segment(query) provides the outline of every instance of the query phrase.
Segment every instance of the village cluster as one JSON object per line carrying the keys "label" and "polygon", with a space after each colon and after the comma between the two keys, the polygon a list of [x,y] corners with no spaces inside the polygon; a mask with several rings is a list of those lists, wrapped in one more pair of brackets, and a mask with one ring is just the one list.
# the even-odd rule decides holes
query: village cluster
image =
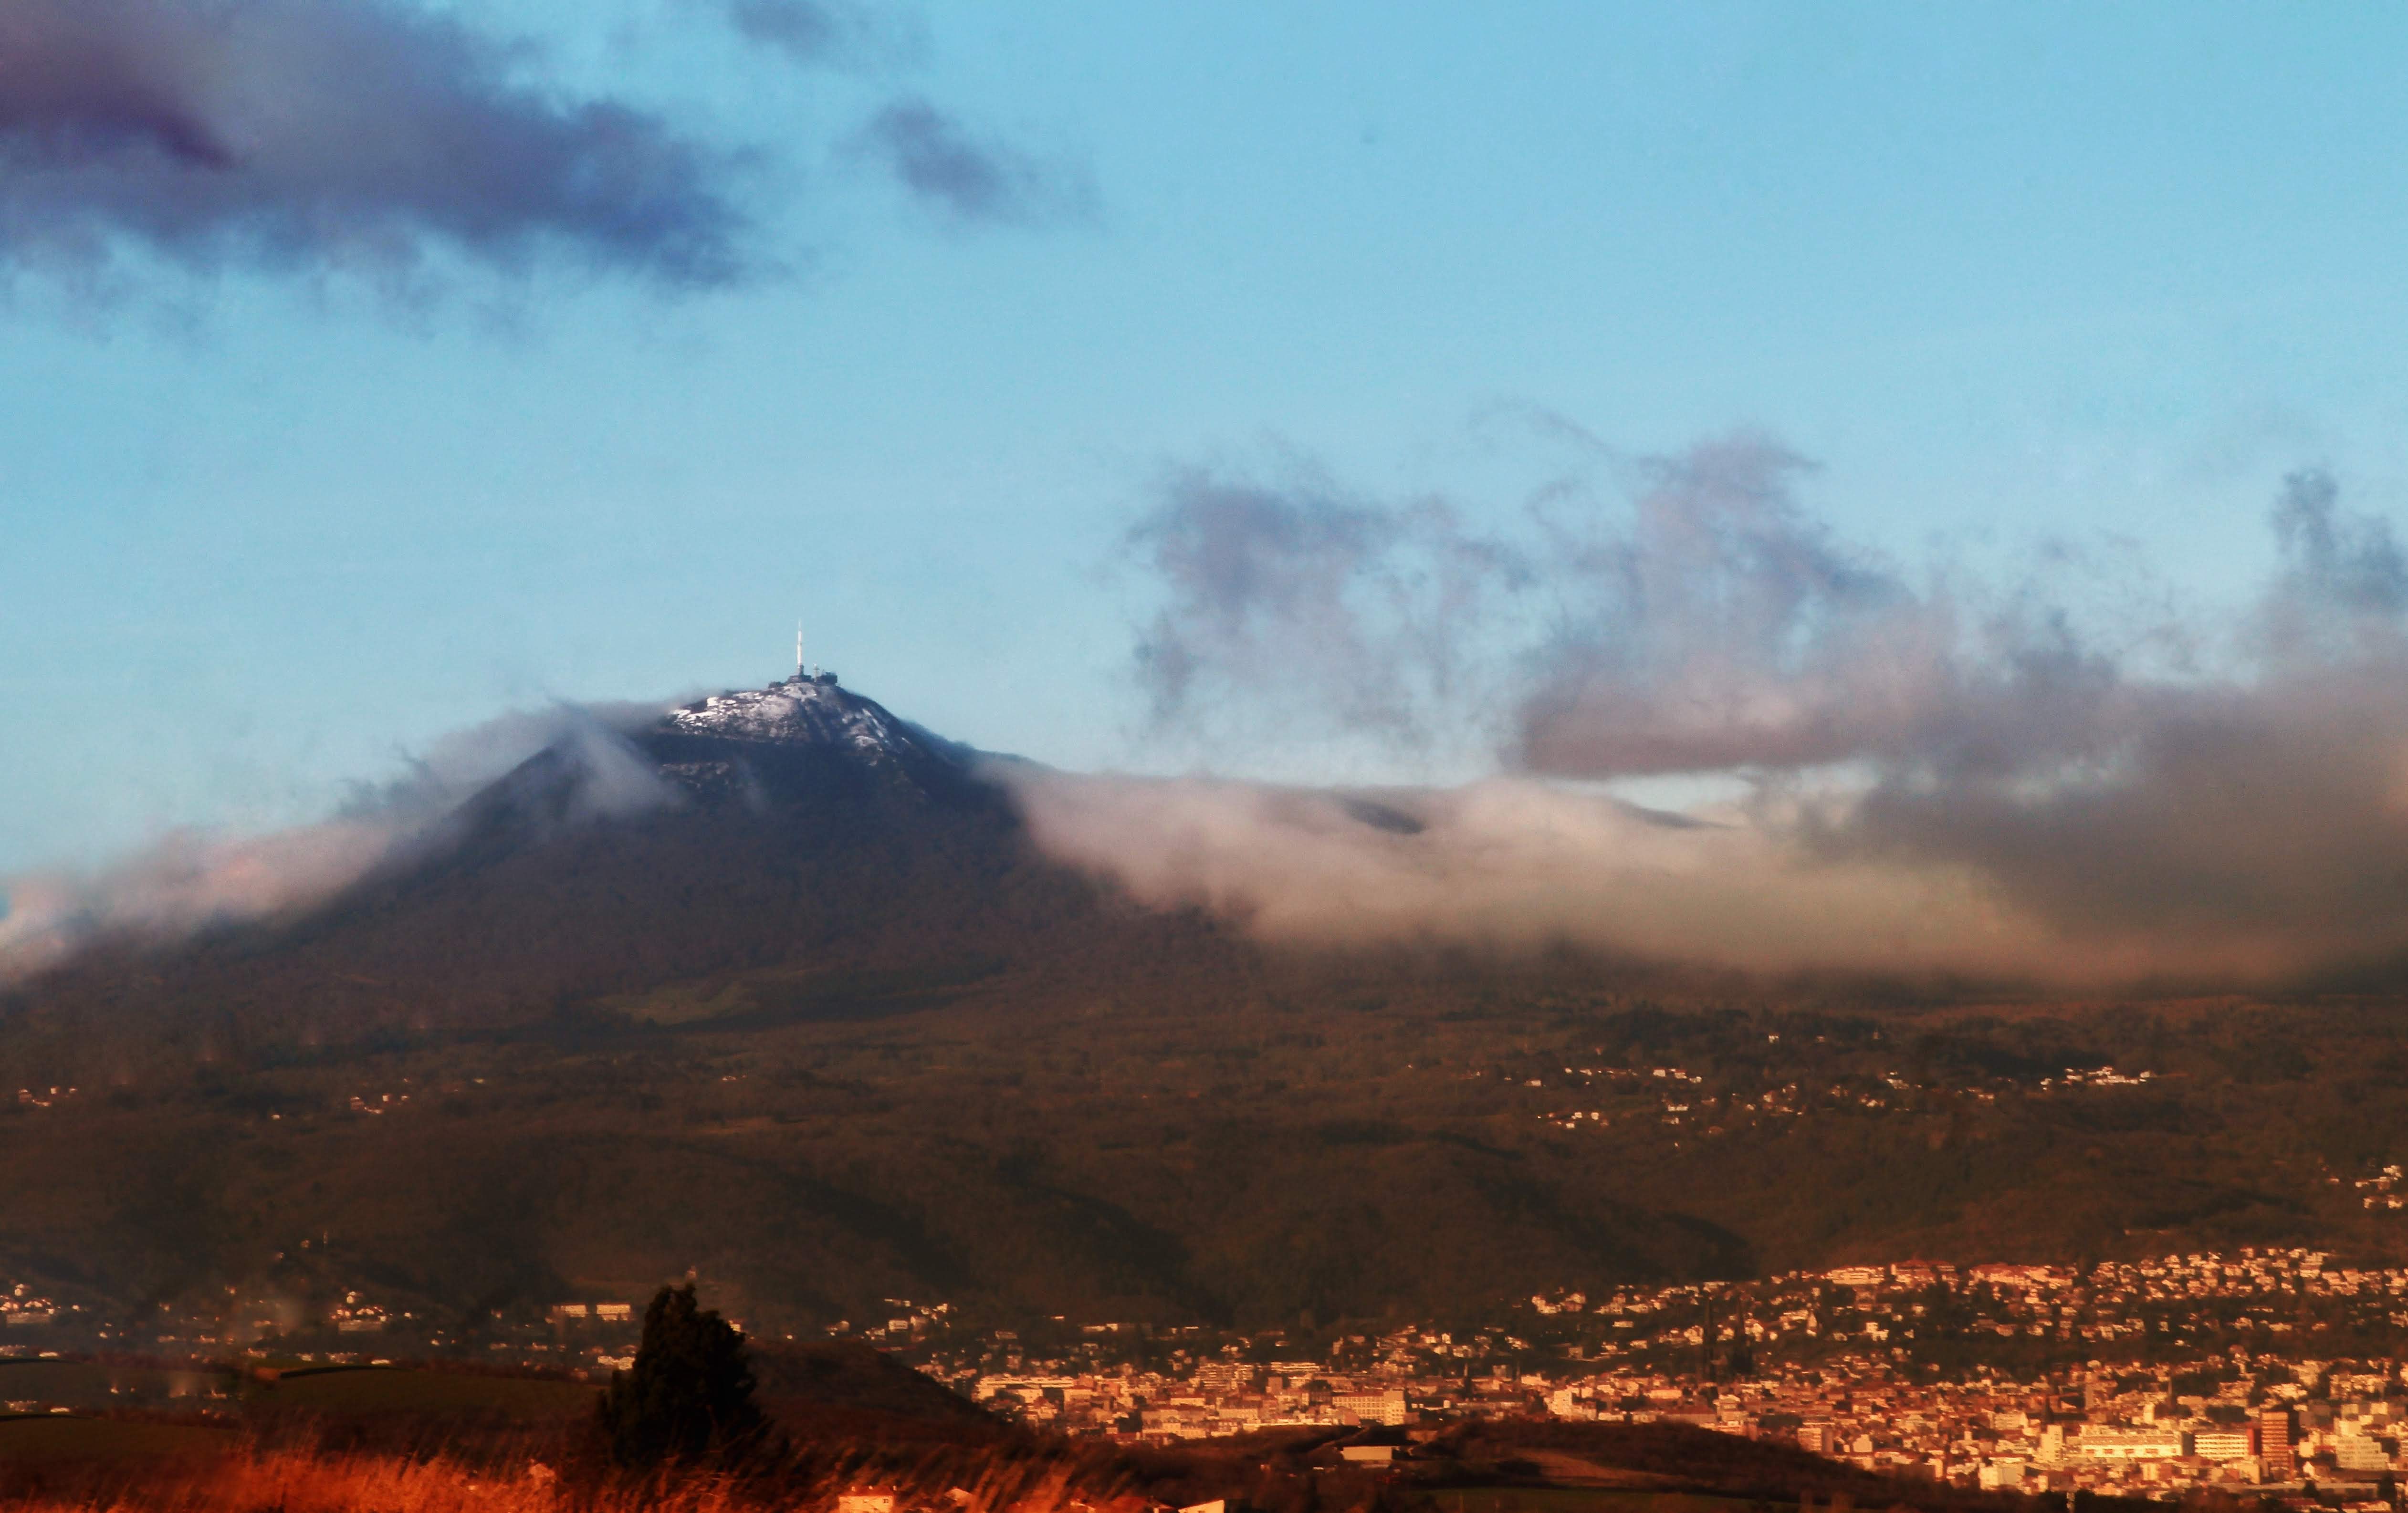
{"label": "village cluster", "polygon": [[[1553,1128],[1570,1131],[1660,1126],[1713,1139],[1744,1124],[1800,1120],[1835,1112],[1856,1115],[1906,1112],[1960,1099],[1992,1105],[2002,1093],[2037,1099],[2096,1089],[2143,1087],[2160,1079],[2156,1071],[2120,1072],[2112,1067],[2071,1067],[2032,1082],[1993,1078],[1987,1086],[1927,1084],[1893,1070],[1850,1076],[1820,1087],[1796,1081],[1709,1092],[1706,1077],[1680,1066],[1563,1065],[1559,1076],[1545,1068],[1503,1077],[1508,1085],[1588,1093],[1606,1106],[1552,1106],[1534,1116]],[[1492,1072],[1475,1069],[1463,1075],[1469,1079],[1490,1078]]]}
{"label": "village cluster", "polygon": [[[1000,1413],[1055,1432],[1156,1443],[1291,1426],[1342,1425],[1372,1430],[1364,1456],[1402,1456],[1454,1420],[1504,1416],[1684,1423],[1751,1437],[1778,1437],[1870,1468],[1990,1488],[2171,1492],[2195,1487],[2367,1486],[2389,1493],[2408,1434],[2408,1390],[2399,1361],[2408,1335],[2408,1270],[2351,1267],[2301,1249],[2246,1249],[2073,1267],[1908,1261],[1726,1283],[1537,1294],[1481,1323],[1313,1335],[1216,1331],[1207,1326],[1052,1320],[1013,1330],[975,1325],[953,1305],[889,1298],[873,1320],[838,1321],[824,1332],[877,1346]],[[277,1353],[329,1363],[463,1354],[598,1378],[630,1363],[641,1311],[634,1302],[572,1302],[462,1334],[378,1304],[357,1290],[307,1312],[292,1301],[229,1295],[221,1307],[102,1322],[19,1285],[0,1285],[0,1355],[28,1355],[46,1346],[165,1354]]]}
{"label": "village cluster", "polygon": [[27,1284],[18,1283],[0,1290],[0,1330],[29,1329],[52,1323],[58,1317],[60,1307],[51,1298],[32,1292]]}
{"label": "village cluster", "polygon": [[2403,1420],[2398,1363],[2386,1360],[2339,1363],[2245,1356],[2229,1363],[2239,1373],[2211,1396],[2175,1392],[2180,1370],[2164,1366],[2135,1373],[2091,1365],[2022,1379],[1987,1371],[1957,1380],[1918,1380],[1893,1362],[1853,1353],[1810,1368],[1787,1367],[1743,1382],[1713,1384],[1682,1373],[1506,1373],[1469,1378],[1335,1371],[1298,1361],[1256,1368],[1206,1362],[1183,1377],[1138,1372],[986,1376],[974,1384],[981,1400],[1032,1424],[1142,1443],[1312,1425],[1393,1426],[1403,1430],[1385,1455],[1411,1456],[1412,1445],[1457,1419],[1543,1414],[1565,1420],[1680,1423],[1751,1437],[1778,1437],[1868,1469],[1994,1489],[2156,1492],[2215,1485],[2261,1490],[2358,1482],[2391,1498]]}
{"label": "village cluster", "polygon": [[1680,1422],[1755,1437],[1780,1437],[1869,1468],[1989,1488],[2170,1492],[2195,1486],[2389,1485],[2401,1462],[2408,1389],[2386,1344],[2408,1334],[2408,1271],[2332,1266],[2313,1251],[2249,1250],[2074,1268],[1907,1262],[1783,1276],[1749,1283],[1531,1297],[1512,1322],[1456,1333],[1417,1327],[1342,1337],[1327,1360],[1281,1358],[1279,1337],[1197,1338],[1149,1367],[1112,1359],[1129,1326],[1088,1325],[1071,1349],[1040,1360],[1008,1333],[930,1351],[923,1369],[1029,1424],[1141,1443],[1315,1423],[1392,1427],[1398,1455],[1451,1420],[1541,1413],[1565,1420]]}

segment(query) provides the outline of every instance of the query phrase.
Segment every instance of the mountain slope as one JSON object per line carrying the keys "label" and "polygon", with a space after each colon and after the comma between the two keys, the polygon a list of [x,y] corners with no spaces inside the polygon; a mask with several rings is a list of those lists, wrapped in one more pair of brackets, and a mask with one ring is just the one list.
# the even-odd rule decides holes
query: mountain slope
{"label": "mountain slope", "polygon": [[546,749],[459,806],[403,857],[304,919],[227,929],[165,951],[134,941],[98,949],[10,996],[19,1016],[146,1021],[171,1037],[203,1032],[241,1045],[289,1038],[336,1042],[374,1029],[488,1028],[548,1018],[589,999],[710,972],[792,963],[827,971],[873,969],[958,954],[982,958],[1049,920],[1094,913],[1096,894],[1029,855],[1007,797],[975,775],[973,755],[828,682],[797,681],[698,702],[614,743],[602,761],[574,742]]}
{"label": "mountain slope", "polygon": [[[0,1035],[0,1065],[29,1081],[114,1082],[126,1091],[84,1131],[83,1166],[111,1173],[99,1188],[28,1176],[30,1202],[0,1240],[87,1265],[102,1292],[177,1294],[201,1275],[249,1274],[274,1235],[316,1224],[403,1294],[429,1301],[546,1294],[576,1281],[675,1274],[706,1251],[754,1292],[753,1316],[842,1311],[868,1294],[897,1291],[1207,1318],[1307,1306],[1340,1314],[1401,1287],[1436,1301],[1423,1205],[1443,1203],[1468,1219],[1444,1286],[1479,1272],[1488,1235],[1517,1232],[1549,1265],[1658,1271],[1732,1263],[1733,1246],[1610,1204],[1569,1208],[1503,1152],[1450,1145],[1366,1152],[1315,1143],[1283,1192],[1182,1182],[1148,1157],[1108,1169],[980,1111],[982,1086],[1024,1082],[1013,1024],[1042,1039],[1096,1012],[1213,1035],[1261,1001],[1268,959],[1204,919],[1147,913],[1033,853],[1007,795],[982,777],[976,756],[825,680],[798,679],[680,707],[596,755],[566,742],[531,759],[464,804],[414,854],[305,920],[224,932],[173,950],[102,949],[13,994]],[[953,1025],[985,1049],[923,1043],[904,1064],[971,1084],[913,1111],[886,1105],[830,1063],[831,1042],[886,1024]],[[712,1084],[763,1092],[725,1131],[693,1100]],[[343,1118],[366,1077],[378,1109],[408,1080],[408,1117]],[[1070,1119],[1146,1129],[1147,1113],[1111,1097]],[[36,1126],[10,1120],[0,1149],[38,1164]],[[1345,1182],[1354,1195],[1330,1235],[1314,1192]]]}
{"label": "mountain slope", "polygon": [[[1803,1006],[1559,955],[1516,960],[1412,950],[1326,957],[1266,950],[1200,916],[1150,913],[1038,855],[979,758],[828,682],[787,683],[702,701],[607,742],[563,742],[474,795],[411,853],[308,918],[223,932],[172,949],[101,949],[0,1002],[0,1270],[100,1306],[224,1306],[228,1288],[308,1300],[356,1289],[456,1323],[584,1292],[627,1296],[695,1268],[742,1318],[797,1331],[905,1295],[1017,1316],[1254,1321],[1458,1315],[1536,1292],[1908,1254],[2042,1261],[2150,1246],[2311,1241],[2374,1253],[2401,1243],[2345,1181],[2408,1121],[2408,1041],[2392,1006]],[[2160,1073],[2149,1084],[2069,1092],[2062,1069],[2112,1063]]]}

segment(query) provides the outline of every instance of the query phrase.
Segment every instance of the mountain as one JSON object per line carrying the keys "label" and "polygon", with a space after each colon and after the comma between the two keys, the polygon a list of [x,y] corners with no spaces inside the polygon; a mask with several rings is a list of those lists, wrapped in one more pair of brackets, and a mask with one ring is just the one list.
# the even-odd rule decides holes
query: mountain
{"label": "mountain", "polygon": [[[631,1297],[691,1270],[754,1327],[800,1332],[908,1296],[988,1318],[1283,1322],[1295,1331],[1378,1317],[1467,1318],[1534,1293],[1903,1255],[2043,1261],[2170,1247],[2309,1241],[2368,1256],[2408,1249],[2348,1183],[2388,1160],[2408,1111],[2408,1039],[2390,1002],[1961,1003],[1859,987],[1688,979],[1571,954],[1273,950],[1203,915],[1151,912],[1036,852],[992,759],[938,736],[824,678],[700,699],[633,729],[565,737],[465,801],[384,867],[309,915],[223,930],[174,947],[103,946],[0,1000],[0,1272],[97,1308],[224,1309],[230,1296],[314,1300],[359,1291],[459,1330],[576,1294]],[[2133,1077],[2068,1083],[2066,1068],[2121,1068]]]}
{"label": "mountain", "polygon": [[900,720],[872,701],[840,689],[835,673],[798,674],[765,689],[711,695],[669,712],[658,726],[641,735],[642,743],[684,782],[699,791],[736,778],[748,761],[781,753],[811,752],[839,756],[861,768],[921,789],[953,781],[974,762],[977,753]]}
{"label": "mountain", "polygon": [[141,1021],[170,1043],[335,1043],[378,1030],[491,1029],[544,1019],[689,975],[777,966],[820,975],[924,964],[931,959],[985,960],[998,939],[1033,928],[1028,914],[1092,904],[1092,892],[1027,854],[1008,796],[978,775],[979,754],[912,725],[824,676],[710,696],[628,732],[580,732],[538,752],[431,826],[389,864],[305,917],[224,929],[163,951],[133,940],[93,949],[14,998],[102,1028]]}

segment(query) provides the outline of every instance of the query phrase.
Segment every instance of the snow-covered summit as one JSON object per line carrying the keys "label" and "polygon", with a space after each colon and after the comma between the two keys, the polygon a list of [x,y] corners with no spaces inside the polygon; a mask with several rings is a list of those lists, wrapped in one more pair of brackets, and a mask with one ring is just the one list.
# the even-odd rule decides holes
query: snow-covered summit
{"label": "snow-covered summit", "polygon": [[842,691],[833,673],[800,674],[760,690],[733,691],[706,697],[669,712],[665,726],[675,733],[735,740],[820,745],[842,748],[873,762],[931,755],[931,743],[875,702]]}

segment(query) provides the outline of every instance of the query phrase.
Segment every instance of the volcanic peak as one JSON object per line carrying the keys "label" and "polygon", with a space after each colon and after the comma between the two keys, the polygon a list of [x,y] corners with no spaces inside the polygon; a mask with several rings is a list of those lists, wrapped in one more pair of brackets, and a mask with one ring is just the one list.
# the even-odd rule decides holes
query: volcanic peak
{"label": "volcanic peak", "polygon": [[799,673],[762,689],[735,691],[710,695],[668,712],[663,728],[671,733],[748,742],[794,743],[837,747],[871,761],[928,755],[932,743],[874,701],[842,691],[833,672]]}

